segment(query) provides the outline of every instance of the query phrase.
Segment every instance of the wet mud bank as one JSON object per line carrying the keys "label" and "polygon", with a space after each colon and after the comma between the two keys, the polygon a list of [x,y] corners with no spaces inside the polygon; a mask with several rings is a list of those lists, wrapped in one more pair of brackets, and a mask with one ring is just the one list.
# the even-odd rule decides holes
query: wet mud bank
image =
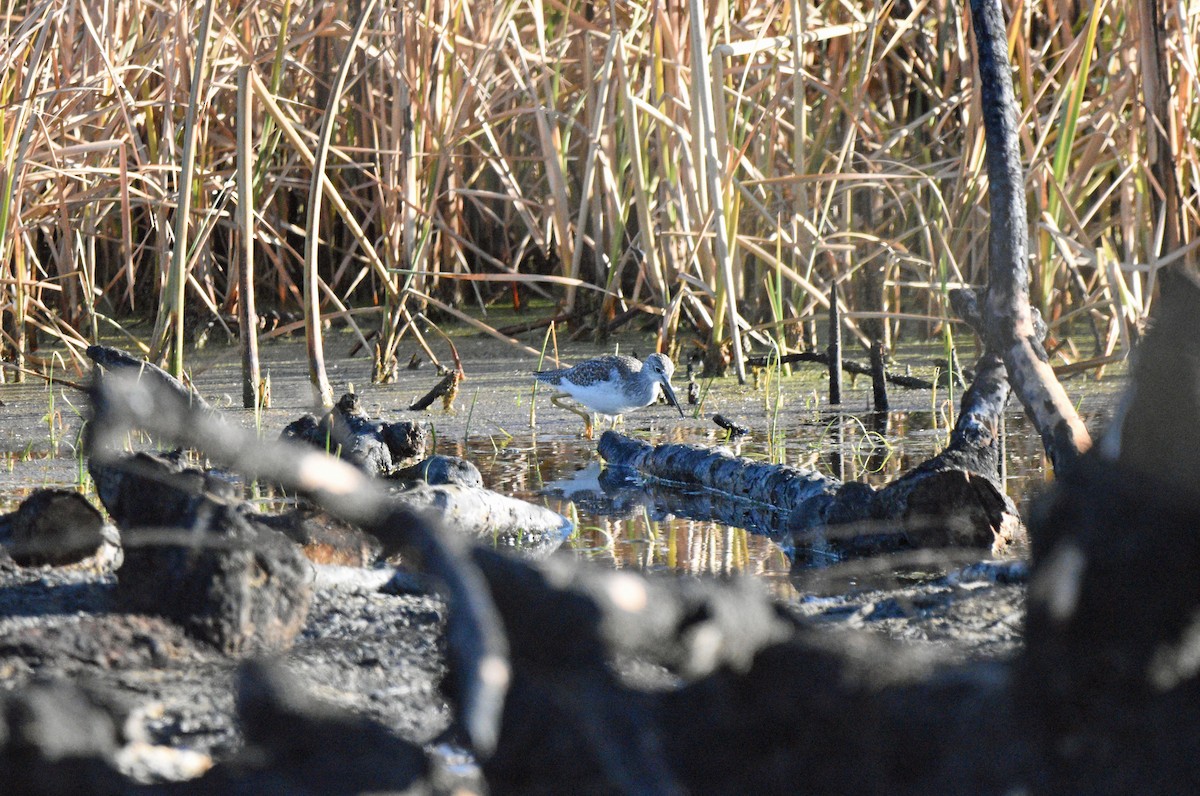
{"label": "wet mud bank", "polygon": [[[777,604],[754,581],[660,577],[601,570],[557,557],[535,562],[499,553],[500,540],[484,537],[484,548],[466,543],[471,534],[423,535],[420,510],[389,514],[390,498],[367,490],[365,500],[346,501],[331,484],[383,482],[351,465],[311,484],[320,529],[356,513],[371,539],[352,541],[364,561],[399,550],[410,568],[401,573],[358,567],[313,567],[299,585],[308,595],[305,615],[269,654],[254,644],[229,646],[119,599],[121,571],[111,559],[85,559],[69,566],[4,566],[0,571],[0,670],[5,672],[0,774],[31,792],[192,793],[262,792],[331,793],[364,791],[629,792],[1000,793],[1022,788],[1037,792],[1065,763],[1041,756],[1042,731],[1020,691],[1033,664],[1021,633],[1027,580],[1047,577],[1017,561],[977,564],[986,544],[960,559],[943,552],[929,559],[884,558],[792,572],[801,600]],[[208,452],[214,461],[252,477],[284,481],[297,461],[259,461],[258,451],[224,442],[203,413],[187,424],[167,406],[138,419]],[[184,551],[198,527],[207,533],[227,508],[218,500],[179,509],[171,542]],[[305,517],[272,528],[310,555],[323,544]],[[249,558],[236,577],[249,584],[275,580],[272,568]],[[1057,667],[1056,656],[1090,654],[1091,639],[1049,652],[1036,666]],[[72,724],[97,728],[81,735],[35,730]],[[1071,680],[1059,698],[1076,700],[1087,689]],[[220,499],[221,486],[210,484],[197,492]],[[132,553],[134,534],[124,533],[122,554]],[[672,496],[682,512],[690,500]]]}
{"label": "wet mud bank", "polygon": [[[192,781],[199,790],[170,792],[220,792],[216,781],[197,780],[215,765],[268,753],[247,742],[245,722],[254,719],[239,712],[238,694],[247,681],[246,661],[198,640],[166,618],[116,611],[115,576],[86,566],[75,569],[21,568],[9,563],[0,570],[0,664],[8,716],[13,716],[15,700],[37,688],[61,694],[60,719],[74,721],[85,706],[99,711],[113,739],[102,748],[74,750],[107,762],[116,772],[110,792],[138,792],[138,783]],[[453,786],[481,787],[482,775],[470,756],[440,742],[461,740],[453,728],[452,708],[440,684],[447,675],[444,643],[445,605],[440,598],[410,591],[420,583],[397,578],[382,586],[371,570],[354,570],[339,583],[314,589],[306,621],[289,650],[276,658],[298,692],[349,719],[371,719],[379,729],[424,749],[425,766],[445,768],[437,775]],[[960,583],[875,589],[837,598],[814,598],[793,609],[798,622],[857,635],[864,630],[911,642],[909,647],[925,647],[932,660],[1008,658],[1019,646],[1019,624],[1006,617],[993,628],[985,620],[1005,603],[1011,613],[1020,610],[1022,587],[1010,583],[997,587],[993,578],[965,576]],[[617,666],[632,687],[675,690],[687,681],[655,661],[636,656]],[[28,792],[95,792],[87,782],[48,778]],[[366,765],[356,747],[345,752],[355,768]],[[13,762],[7,771],[14,777],[25,763]],[[336,790],[304,790],[295,782],[296,792],[348,792]],[[13,744],[14,727],[6,732]]]}
{"label": "wet mud bank", "polygon": [[[871,614],[886,635],[935,638],[939,611],[910,583],[905,593],[870,595],[872,609],[827,605],[811,612],[781,610],[750,580],[723,584],[602,572],[556,558],[537,564],[486,548],[466,546],[461,523],[429,535],[427,510],[401,506],[369,469],[278,443],[245,444],[245,434],[177,390],[158,390],[151,380],[109,383],[106,376],[95,398],[89,466],[123,545],[64,566],[21,567],[6,561],[0,581],[0,668],[12,675],[6,679],[3,772],[31,792],[250,792],[267,786],[312,793],[386,789],[444,793],[453,788],[556,792],[616,788],[670,792],[694,775],[680,767],[693,753],[671,727],[697,709],[714,731],[731,718],[723,712],[729,695],[703,693],[732,674],[766,684],[774,675],[756,671],[762,654],[780,644],[826,645],[824,625],[854,626]],[[269,522],[244,506],[221,471],[199,471],[164,455],[105,453],[105,438],[124,439],[130,422],[200,448],[249,476],[293,483],[308,478],[317,510],[372,534],[382,556],[400,552],[415,572],[313,565],[311,540],[287,527],[312,525],[313,515]],[[970,661],[1011,652],[976,646],[960,656]],[[62,733],[53,728],[82,721],[94,726],[87,734]],[[927,667],[940,659],[931,650],[908,650]]]}

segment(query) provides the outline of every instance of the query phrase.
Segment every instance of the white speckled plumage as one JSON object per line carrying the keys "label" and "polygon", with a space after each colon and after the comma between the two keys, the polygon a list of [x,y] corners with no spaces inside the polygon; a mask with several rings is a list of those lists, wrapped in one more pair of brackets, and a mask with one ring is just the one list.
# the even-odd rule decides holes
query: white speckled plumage
{"label": "white speckled plumage", "polygon": [[534,376],[539,381],[555,387],[592,411],[603,415],[616,416],[654,403],[661,392],[682,413],[670,382],[675,367],[670,359],[662,354],[655,353],[648,356],[644,362],[625,355],[607,355],[587,360],[569,368],[535,372]]}

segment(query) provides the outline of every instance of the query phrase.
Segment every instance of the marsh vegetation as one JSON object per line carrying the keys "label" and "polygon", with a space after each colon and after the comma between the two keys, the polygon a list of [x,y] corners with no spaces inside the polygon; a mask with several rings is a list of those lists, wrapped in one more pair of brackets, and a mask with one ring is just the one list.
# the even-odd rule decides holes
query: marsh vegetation
{"label": "marsh vegetation", "polygon": [[[861,340],[951,339],[945,289],[985,281],[987,212],[981,120],[968,8],[956,3],[597,3],[254,0],[246,3],[43,0],[9,5],[0,52],[0,268],[3,272],[3,348],[8,378],[49,370],[55,355],[78,361],[86,343],[111,334],[177,373],[185,367],[185,339],[209,327],[236,333],[236,310],[253,297],[261,314],[308,324],[317,397],[329,402],[317,318],[341,317],[363,341],[376,381],[392,379],[399,340],[421,334],[415,321],[454,319],[509,339],[489,311],[502,305],[525,309],[527,323],[565,322],[567,335],[600,337],[631,322],[653,329],[664,352],[700,342],[713,364],[743,374],[746,351],[814,346],[833,283],[840,283],[847,327]],[[1124,356],[1151,306],[1158,267],[1195,254],[1182,230],[1195,225],[1200,169],[1195,65],[1200,22],[1185,3],[1128,1],[1084,5],[1014,3],[1007,7],[1032,229],[1032,298],[1049,321],[1057,365]],[[1178,159],[1165,170],[1159,130]],[[1173,102],[1142,103],[1173,85]]]}

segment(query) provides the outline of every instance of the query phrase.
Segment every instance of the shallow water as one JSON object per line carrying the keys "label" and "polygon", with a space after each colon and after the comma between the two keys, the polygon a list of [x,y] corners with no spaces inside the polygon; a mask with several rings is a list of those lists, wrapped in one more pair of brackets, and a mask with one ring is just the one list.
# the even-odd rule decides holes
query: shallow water
{"label": "shallow water", "polygon": [[[438,452],[463,456],[478,465],[489,488],[546,505],[577,520],[579,530],[565,545],[577,555],[612,566],[691,573],[749,573],[761,578],[775,595],[793,599],[799,594],[785,550],[767,535],[727,525],[663,514],[661,502],[624,494],[619,506],[597,498],[600,463],[594,442],[580,438],[580,419],[550,404],[544,389],[535,401],[529,372],[539,365],[535,357],[490,339],[464,337],[455,339],[468,377],[451,411],[408,412],[405,407],[439,381],[432,366],[402,372],[399,385],[373,387],[367,358],[335,358],[353,344],[348,335],[334,334],[327,342],[328,369],[336,392],[357,390],[370,414],[388,420],[418,417],[432,424]],[[739,455],[814,469],[842,478],[882,485],[936,452],[945,440],[959,394],[923,391],[892,390],[893,410],[882,433],[871,431],[869,380],[850,382],[842,412],[832,412],[824,402],[825,378],[819,368],[808,366],[784,377],[760,374],[757,387],[728,378],[701,385],[702,405],[683,418],[663,404],[627,416],[622,431],[659,443],[727,444]],[[52,486],[91,490],[76,444],[84,403],[81,393],[66,387],[30,383],[0,386],[0,510],[9,511],[34,488]],[[216,348],[194,354],[189,361],[198,390],[240,422],[272,436],[308,409],[311,400],[301,342],[285,341],[265,344],[262,357],[272,379],[273,407],[258,417],[240,407],[239,367],[236,349]],[[1040,443],[1018,409],[1006,416],[1007,489],[1019,506],[1045,481],[1047,469]],[[1085,395],[1080,405],[1092,428],[1102,426],[1123,379],[1110,377],[1101,382],[1077,379],[1066,385],[1071,396]],[[941,350],[912,348],[897,358],[900,367],[911,366],[914,375],[933,377],[929,360]],[[751,435],[732,441],[709,418],[716,411],[751,429]],[[567,365],[602,351],[592,346],[579,346],[561,360]],[[863,570],[848,569],[843,586],[853,589]],[[633,354],[646,341],[626,340],[620,351]],[[682,366],[675,380],[678,394],[687,394]],[[83,371],[65,377],[84,382]]]}

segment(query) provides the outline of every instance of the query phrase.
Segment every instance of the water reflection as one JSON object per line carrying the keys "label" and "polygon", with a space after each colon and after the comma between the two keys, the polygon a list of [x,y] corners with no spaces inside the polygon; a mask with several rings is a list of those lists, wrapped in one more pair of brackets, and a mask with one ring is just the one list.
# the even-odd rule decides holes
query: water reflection
{"label": "water reflection", "polygon": [[[904,567],[886,558],[848,568],[840,566],[792,580],[787,540],[774,533],[783,525],[778,512],[764,505],[718,502],[711,494],[649,488],[602,468],[593,442],[572,437],[507,433],[501,436],[473,436],[466,442],[439,439],[438,452],[463,456],[476,463],[490,489],[542,504],[576,521],[577,529],[565,546],[577,555],[613,566],[686,573],[749,574],[761,577],[778,597],[795,597],[797,585],[806,593],[836,590],[877,577],[862,567],[902,574]],[[727,446],[738,455],[811,469],[842,479],[883,486],[945,445],[951,418],[940,412],[894,412],[884,416],[813,412],[799,413],[787,427],[770,438],[757,429],[750,436],[730,440],[716,427],[683,426],[666,429],[651,440]],[[0,452],[0,511],[10,511],[33,490],[42,486],[77,489],[92,496],[82,461],[65,445],[56,452],[49,443],[29,445],[26,433],[19,447]],[[1045,479],[1046,465],[1039,441],[1022,416],[1011,413],[1007,425],[1007,490],[1018,504]],[[257,496],[265,507],[275,502],[266,491]]]}
{"label": "water reflection", "polygon": [[[772,507],[740,501],[720,501],[712,493],[655,488],[603,467],[592,442],[567,437],[541,438],[529,435],[509,437],[503,446],[488,438],[455,444],[449,452],[475,460],[489,488],[543,504],[578,521],[578,531],[568,544],[577,554],[616,566],[687,573],[750,574],[762,577],[777,596],[795,597],[798,587],[808,594],[905,576],[908,552],[870,562],[847,562],[793,579],[787,537],[778,533],[784,519]],[[882,413],[809,413],[771,440],[760,434],[727,441],[721,431],[707,428],[672,428],[651,440],[726,446],[738,455],[763,461],[783,462],[846,480],[883,486],[945,446],[952,420],[945,411]],[[1023,417],[1012,413],[1007,421],[1008,491],[1018,505],[1045,480],[1046,466],[1039,441]],[[919,553],[913,577],[932,569],[931,556],[941,562],[937,571],[986,557],[986,550]]]}

